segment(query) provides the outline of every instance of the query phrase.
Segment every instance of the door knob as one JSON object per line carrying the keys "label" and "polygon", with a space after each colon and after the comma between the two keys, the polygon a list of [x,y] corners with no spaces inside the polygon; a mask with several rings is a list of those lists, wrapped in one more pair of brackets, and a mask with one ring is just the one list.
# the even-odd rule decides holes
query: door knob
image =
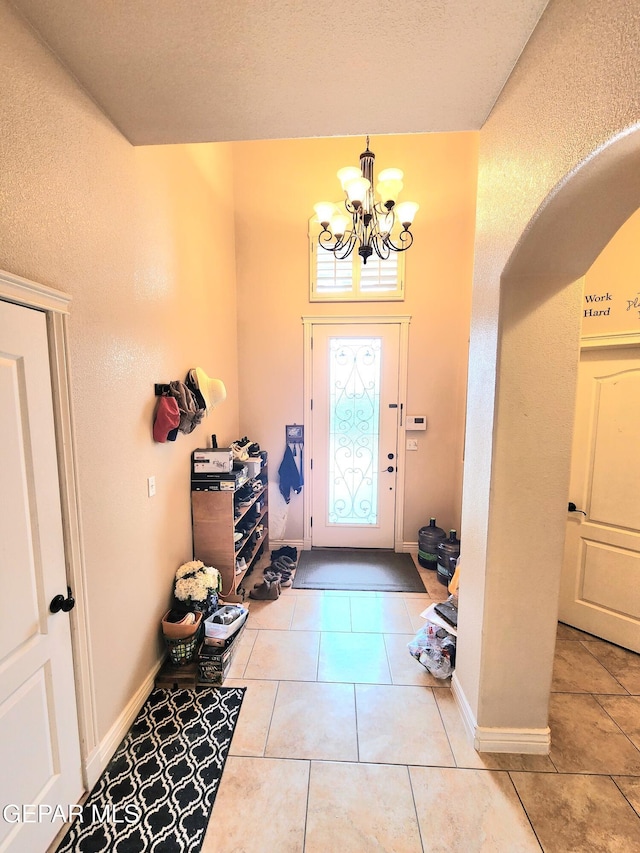
{"label": "door knob", "polygon": [[387,472],[391,473],[395,470],[393,466],[388,466],[386,470]]}
{"label": "door knob", "polygon": [[72,595],[71,589],[69,586],[67,589],[68,594],[67,599],[61,594],[55,596],[50,603],[49,609],[51,613],[56,613],[60,611],[67,612],[71,611],[75,605],[75,600]]}
{"label": "door knob", "polygon": [[393,460],[394,458],[394,454],[389,452],[388,457],[389,460]]}
{"label": "door knob", "polygon": [[583,515],[587,516],[586,512],[577,508],[576,504],[572,502],[568,502],[568,512],[575,512],[583,514]]}

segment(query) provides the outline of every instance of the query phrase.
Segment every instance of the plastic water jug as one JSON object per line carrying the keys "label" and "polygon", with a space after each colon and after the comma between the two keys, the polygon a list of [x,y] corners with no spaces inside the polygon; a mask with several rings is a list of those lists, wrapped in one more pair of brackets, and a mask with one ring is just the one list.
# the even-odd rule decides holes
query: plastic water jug
{"label": "plastic water jug", "polygon": [[456,566],[456,562],[460,554],[460,541],[457,537],[455,530],[451,530],[448,538],[440,542],[438,546],[437,573],[438,580],[444,585],[448,585],[455,571]]}
{"label": "plastic water jug", "polygon": [[420,528],[418,534],[418,561],[421,566],[428,569],[436,570],[438,555],[437,549],[440,542],[445,539],[446,535],[444,530],[436,526],[436,518],[430,518],[429,525]]}

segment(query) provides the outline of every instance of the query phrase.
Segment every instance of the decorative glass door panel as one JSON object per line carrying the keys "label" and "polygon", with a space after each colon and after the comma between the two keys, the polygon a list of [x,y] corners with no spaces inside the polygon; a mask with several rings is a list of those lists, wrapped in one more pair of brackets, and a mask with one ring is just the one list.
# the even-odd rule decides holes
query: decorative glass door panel
{"label": "decorative glass door panel", "polygon": [[381,338],[332,338],[329,342],[329,394],[330,398],[328,518],[329,524],[357,524],[376,525],[378,512],[378,472],[379,438]]}
{"label": "decorative glass door panel", "polygon": [[395,541],[396,460],[399,411],[398,402],[399,324],[329,324],[314,325],[312,357],[312,451],[311,539],[314,546],[393,548]]}

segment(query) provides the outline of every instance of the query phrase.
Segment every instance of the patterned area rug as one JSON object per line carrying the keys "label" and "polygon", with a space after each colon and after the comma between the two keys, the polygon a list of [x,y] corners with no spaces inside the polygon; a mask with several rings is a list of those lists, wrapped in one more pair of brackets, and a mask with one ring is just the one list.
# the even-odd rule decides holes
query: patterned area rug
{"label": "patterned area rug", "polygon": [[191,853],[200,851],[242,702],[244,689],[219,687],[215,689],[193,690],[153,690],[133,725],[84,805],[83,810],[58,848],[58,853]]}
{"label": "patterned area rug", "polygon": [[402,592],[425,592],[425,587],[410,554],[378,549],[313,548],[309,551],[302,551],[293,583],[293,588],[327,590]]}

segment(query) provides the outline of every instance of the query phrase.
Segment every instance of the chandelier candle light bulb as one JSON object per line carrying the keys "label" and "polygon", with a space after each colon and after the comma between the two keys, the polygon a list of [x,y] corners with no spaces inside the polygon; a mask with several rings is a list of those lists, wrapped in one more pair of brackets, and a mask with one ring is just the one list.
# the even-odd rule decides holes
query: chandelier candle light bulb
{"label": "chandelier candle light bulb", "polygon": [[[337,174],[346,196],[344,204],[347,216],[340,214],[334,204],[326,202],[315,204],[314,209],[322,228],[318,238],[320,247],[332,252],[340,260],[349,257],[356,246],[364,264],[375,253],[380,259],[387,259],[392,251],[403,252],[413,244],[413,234],[409,230],[419,206],[413,202],[404,202],[396,206],[398,197],[403,188],[403,171],[396,168],[387,168],[380,173],[375,194],[373,190],[375,154],[369,149],[369,136],[366,149],[360,156],[360,168],[350,166],[340,169]],[[391,237],[396,225],[396,235]]]}

